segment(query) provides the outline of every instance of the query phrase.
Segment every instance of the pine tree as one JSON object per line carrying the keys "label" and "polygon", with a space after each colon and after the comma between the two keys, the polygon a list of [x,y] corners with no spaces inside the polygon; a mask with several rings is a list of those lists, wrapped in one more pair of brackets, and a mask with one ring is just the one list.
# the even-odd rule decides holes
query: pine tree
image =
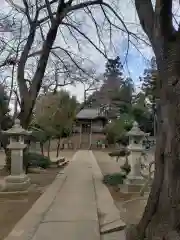
{"label": "pine tree", "polygon": [[104,76],[105,78],[104,83],[101,88],[101,92],[104,93],[106,98],[111,98],[112,92],[114,93],[115,90],[117,90],[117,92],[122,84],[123,79],[123,75],[122,70],[123,72],[123,67],[120,61],[120,59],[121,58],[117,57],[114,59],[109,59],[106,64]]}
{"label": "pine tree", "polygon": [[151,60],[150,68],[146,69],[145,69],[143,78],[140,79],[143,81],[142,87],[142,91],[143,90],[146,96],[152,105],[152,108],[154,108],[156,104],[156,101],[158,97],[157,85],[158,77],[158,73],[156,63],[154,56]]}
{"label": "pine tree", "polygon": [[123,68],[119,57],[114,58],[116,59],[108,59],[107,64],[106,62],[104,77],[104,82],[100,90],[96,94],[96,104],[100,106],[107,106],[109,109],[109,117],[114,118],[116,118],[118,113],[117,106],[117,101],[112,99],[115,98],[115,96],[118,96],[121,85],[122,87],[123,81],[123,72],[122,74]]}
{"label": "pine tree", "polygon": [[142,90],[144,93],[151,107],[151,110],[154,116],[154,134],[156,134],[156,130],[157,126],[156,122],[157,122],[156,116],[158,97],[159,97],[157,84],[158,80],[158,74],[156,62],[156,60],[154,57],[151,59],[151,63],[149,68],[147,69],[145,69],[143,78],[141,78],[143,82],[142,86]]}

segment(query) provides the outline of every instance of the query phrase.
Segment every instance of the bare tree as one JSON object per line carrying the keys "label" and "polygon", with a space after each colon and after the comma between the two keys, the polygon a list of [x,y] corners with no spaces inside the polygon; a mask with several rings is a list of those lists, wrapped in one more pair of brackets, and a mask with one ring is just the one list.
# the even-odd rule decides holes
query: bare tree
{"label": "bare tree", "polygon": [[[103,0],[97,0],[83,1],[79,3],[72,0],[67,1],[63,0],[60,1],[56,0],[33,0],[35,1],[22,0],[19,5],[13,0],[8,0],[8,2],[15,14],[14,22],[15,29],[20,29],[19,19],[25,27],[23,31],[18,52],[18,57],[16,57],[17,45],[10,44],[10,53],[2,63],[0,66],[15,65],[17,66],[16,73],[17,71],[16,77],[20,99],[20,107],[21,111],[20,116],[22,125],[27,128],[31,119],[32,112],[35,102],[43,83],[44,75],[46,75],[46,68],[51,60],[54,59],[58,60],[61,64],[60,72],[64,71],[64,76],[68,76],[69,66],[72,70],[72,64],[66,64],[70,61],[83,72],[85,71],[75,57],[75,52],[80,51],[83,45],[81,41],[85,41],[89,43],[102,55],[107,58],[108,51],[106,46],[103,42],[103,28],[110,30],[109,38],[110,44],[112,41],[112,29],[113,27],[126,33],[129,41],[136,46],[131,39],[141,40],[136,35],[129,31],[119,15],[116,12],[113,7]],[[79,12],[84,12],[91,21],[91,25],[94,25],[97,37],[99,43],[95,42],[83,29],[84,21],[77,17]],[[57,42],[60,40],[67,41],[67,35],[71,36],[72,40],[76,45],[78,50],[72,52],[72,47],[68,46],[68,43],[65,48]],[[29,72],[27,69],[29,64],[33,62],[34,66],[34,71],[29,78],[27,76]],[[102,21],[97,20],[94,13],[100,11],[103,15]],[[57,67],[56,69],[56,77],[53,84],[55,86],[61,86],[61,84],[57,83]],[[111,18],[112,13],[119,23],[120,24],[116,25]],[[12,33],[17,34],[17,30]],[[66,54],[66,59],[64,62],[64,57]],[[77,74],[73,75],[77,78]]]}
{"label": "bare tree", "polygon": [[[179,108],[180,104],[180,97],[179,93],[180,87],[180,50],[180,26],[177,20],[173,14],[173,2],[179,5],[179,1],[175,1],[169,0],[165,1],[159,0],[154,1],[148,0],[135,0],[135,5],[139,18],[142,27],[149,40],[142,39],[135,34],[129,31],[126,25],[114,9],[113,7],[103,0],[98,0],[82,1],[78,3],[72,0],[66,1],[49,0],[39,1],[34,1],[22,0],[22,6],[16,5],[14,0],[8,0],[13,9],[21,15],[21,19],[27,24],[28,35],[21,45],[21,50],[18,59],[14,58],[14,49],[10,46],[10,55],[7,54],[5,60],[1,66],[12,65],[17,64],[17,80],[20,96],[21,118],[21,123],[26,128],[30,122],[32,110],[41,87],[49,57],[53,52],[53,46],[58,35],[66,41],[63,31],[64,29],[69,32],[80,49],[83,47],[79,43],[79,38],[82,37],[87,41],[98,51],[107,58],[107,48],[102,39],[102,29],[99,24],[94,15],[95,10],[102,11],[104,18],[102,22],[109,26],[110,36],[110,42],[112,28],[115,28],[127,34],[127,42],[137,48],[137,46],[132,40],[132,38],[136,39],[137,43],[142,40],[146,45],[150,42],[156,57],[157,65],[160,78],[158,84],[160,95],[158,115],[158,124],[157,145],[155,157],[155,169],[154,180],[148,202],[143,216],[136,230],[139,239],[144,239],[145,234],[148,240],[155,239],[180,239],[179,233],[180,227],[180,213],[179,209],[180,195],[180,166],[179,162],[180,140],[180,130],[179,126],[180,120]],[[92,21],[96,30],[99,41],[99,46],[91,40],[91,37],[83,31],[82,27],[83,23],[74,14],[79,11],[85,11]],[[37,57],[38,61],[35,71],[31,79],[31,84],[28,86],[25,75],[27,62]],[[60,46],[62,52],[66,53],[73,63],[74,58],[68,48],[64,48]],[[37,52],[38,42],[35,38],[38,33],[42,38],[42,46]],[[120,23],[114,24],[109,15],[109,12],[113,13]],[[60,61],[64,64],[62,57],[58,56]],[[8,47],[6,42],[1,49]]]}

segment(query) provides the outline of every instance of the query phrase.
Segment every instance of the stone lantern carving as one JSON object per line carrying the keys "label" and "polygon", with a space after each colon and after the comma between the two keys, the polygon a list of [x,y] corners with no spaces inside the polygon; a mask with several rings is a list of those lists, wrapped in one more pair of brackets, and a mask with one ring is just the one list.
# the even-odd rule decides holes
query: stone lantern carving
{"label": "stone lantern carving", "polygon": [[134,122],[133,125],[132,129],[127,133],[127,136],[129,136],[129,144],[128,148],[130,152],[130,154],[128,158],[131,169],[130,173],[128,174],[127,178],[124,183],[122,188],[124,192],[131,192],[135,191],[132,189],[140,189],[144,183],[144,180],[141,174],[141,163],[140,159],[144,150],[143,143],[144,137],[150,135],[147,133],[145,133],[142,131],[140,129],[137,122]]}
{"label": "stone lantern carving", "polygon": [[6,131],[2,132],[10,137],[10,143],[7,147],[10,149],[11,153],[11,170],[10,175],[5,178],[5,191],[21,191],[25,190],[29,187],[30,183],[30,181],[29,177],[25,174],[23,166],[23,153],[24,149],[28,146],[24,143],[24,137],[28,135],[31,135],[31,131],[28,131],[22,128],[20,124],[20,120],[16,119],[14,124],[12,128]]}

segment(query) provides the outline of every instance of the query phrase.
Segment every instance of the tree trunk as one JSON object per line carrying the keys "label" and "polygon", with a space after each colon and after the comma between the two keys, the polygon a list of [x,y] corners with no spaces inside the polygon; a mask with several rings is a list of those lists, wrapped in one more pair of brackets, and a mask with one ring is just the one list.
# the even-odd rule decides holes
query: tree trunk
{"label": "tree trunk", "polygon": [[180,61],[177,62],[177,53],[173,53],[169,56],[167,52],[165,62],[159,69],[161,81],[160,98],[160,111],[158,111],[158,128],[155,157],[155,170],[154,179],[148,201],[142,218],[135,231],[129,232],[127,235],[127,239],[144,239],[144,237],[149,240],[180,240],[180,166],[180,70]]}
{"label": "tree trunk", "polygon": [[6,171],[10,172],[11,168],[11,152],[7,147],[7,146],[9,143],[8,138],[7,136],[3,136],[1,130],[0,133],[0,138],[1,146],[3,147],[5,155],[6,155],[5,160],[5,166],[4,166],[6,170]]}
{"label": "tree trunk", "polygon": [[147,35],[150,41],[156,57],[159,78],[158,81],[160,92],[159,108],[157,112],[157,120],[158,124],[157,135],[155,159],[155,169],[154,180],[146,207],[142,218],[137,227],[132,229],[127,235],[127,239],[144,239],[145,236],[147,240],[180,240],[180,156],[180,27],[177,31],[173,25],[173,11],[172,5],[173,1],[163,1],[135,0],[135,4],[141,25],[144,31]]}
{"label": "tree trunk", "polygon": [[40,145],[41,153],[44,157],[44,144],[40,142]]}
{"label": "tree trunk", "polygon": [[49,139],[48,142],[48,156],[50,159],[50,149],[51,143],[51,139]]}
{"label": "tree trunk", "polygon": [[59,155],[60,144],[61,138],[59,136],[58,140],[57,145],[56,157],[60,156]]}

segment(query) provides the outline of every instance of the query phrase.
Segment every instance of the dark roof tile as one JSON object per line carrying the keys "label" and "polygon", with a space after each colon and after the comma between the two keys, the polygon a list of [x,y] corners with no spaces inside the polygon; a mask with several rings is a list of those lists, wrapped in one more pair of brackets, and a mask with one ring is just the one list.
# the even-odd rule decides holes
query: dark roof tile
{"label": "dark roof tile", "polygon": [[94,119],[98,117],[105,117],[105,116],[102,112],[100,115],[99,109],[94,109],[88,108],[90,109],[82,109],[76,116],[77,119]]}

